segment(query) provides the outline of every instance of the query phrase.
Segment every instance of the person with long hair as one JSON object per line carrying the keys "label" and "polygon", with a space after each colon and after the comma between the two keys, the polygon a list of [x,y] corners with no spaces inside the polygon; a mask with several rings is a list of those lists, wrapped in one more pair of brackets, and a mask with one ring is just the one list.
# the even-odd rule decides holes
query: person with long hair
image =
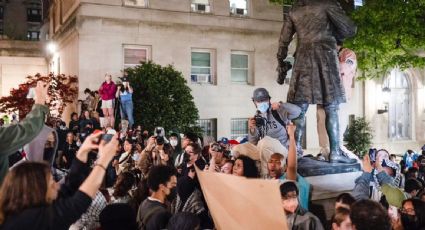
{"label": "person with long hair", "polygon": [[254,160],[249,157],[244,155],[240,155],[235,161],[233,168],[233,175],[246,177],[247,178],[258,178],[259,174],[258,169]]}
{"label": "person with long hair", "polygon": [[133,187],[136,181],[135,179],[135,175],[132,173],[128,171],[127,171],[120,174],[119,175],[115,184],[114,185],[114,191],[112,195],[112,203],[129,203],[131,199],[130,192],[129,194],[130,191]]}
{"label": "person with long hair", "polygon": [[80,133],[82,133],[86,132],[86,129],[93,129],[93,123],[91,115],[89,111],[88,110],[84,110],[81,115],[79,121],[79,125]]}
{"label": "person with long hair", "polygon": [[133,130],[134,123],[133,110],[133,101],[132,99],[133,89],[130,85],[129,81],[127,77],[123,77],[122,80],[122,85],[123,86],[119,85],[116,93],[116,97],[120,99],[120,111],[121,119],[127,119],[129,124],[129,130]]}
{"label": "person with long hair", "polygon": [[105,74],[105,80],[102,84],[99,89],[99,93],[101,97],[102,101],[102,103],[101,107],[105,118],[109,124],[110,126],[114,127],[115,123],[114,111],[115,103],[115,96],[117,89],[116,85],[115,84],[112,80],[112,76],[109,74]]}
{"label": "person with long hair", "polygon": [[135,163],[132,157],[134,153],[133,147],[133,143],[131,139],[126,139],[123,144],[123,147],[124,151],[120,156],[118,159],[118,162],[116,170],[116,174],[118,175],[122,173],[124,171],[126,171],[133,168]]}
{"label": "person with long hair", "polygon": [[[108,144],[103,141],[97,145],[101,133],[89,135],[77,153],[69,174],[60,189],[58,183],[54,181],[48,164],[40,162],[26,162],[19,165],[10,170],[5,179],[0,190],[0,229],[68,229],[72,223],[78,220],[90,205],[103,181],[107,166],[115,154],[115,150],[118,143],[117,135],[116,134]],[[90,168],[87,163],[88,155],[88,153],[97,148],[100,155],[89,174]]]}
{"label": "person with long hair", "polygon": [[[173,163],[174,163],[178,155],[182,153],[183,151],[179,134],[175,133],[171,133],[169,137],[169,142],[172,147],[173,151],[172,157]],[[175,167],[179,166],[175,164],[174,164]]]}
{"label": "person with long hair", "polygon": [[411,199],[404,200],[402,204],[401,215],[401,221],[404,229],[407,230],[425,230],[425,202],[419,199],[415,198],[409,198]]}

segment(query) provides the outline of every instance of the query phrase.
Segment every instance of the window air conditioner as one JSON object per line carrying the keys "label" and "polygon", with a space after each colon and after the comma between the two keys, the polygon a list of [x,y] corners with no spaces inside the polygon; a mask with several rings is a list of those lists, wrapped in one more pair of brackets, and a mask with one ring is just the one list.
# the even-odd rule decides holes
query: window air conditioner
{"label": "window air conditioner", "polygon": [[236,8],[235,11],[237,12],[234,12],[238,15],[244,15],[244,9],[242,8]]}
{"label": "window air conditioner", "polygon": [[206,5],[204,4],[196,4],[196,11],[206,12]]}
{"label": "window air conditioner", "polygon": [[197,74],[195,75],[191,75],[191,78],[193,82],[202,83],[210,83],[211,81],[211,75],[209,74]]}

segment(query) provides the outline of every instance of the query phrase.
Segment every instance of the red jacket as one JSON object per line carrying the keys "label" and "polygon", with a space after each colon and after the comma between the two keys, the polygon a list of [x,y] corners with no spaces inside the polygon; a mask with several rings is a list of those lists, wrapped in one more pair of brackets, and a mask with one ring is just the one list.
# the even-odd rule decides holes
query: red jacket
{"label": "red jacket", "polygon": [[110,100],[115,99],[115,96],[117,88],[114,82],[112,80],[109,84],[105,82],[103,82],[99,90],[99,94],[101,95],[101,99],[104,100]]}

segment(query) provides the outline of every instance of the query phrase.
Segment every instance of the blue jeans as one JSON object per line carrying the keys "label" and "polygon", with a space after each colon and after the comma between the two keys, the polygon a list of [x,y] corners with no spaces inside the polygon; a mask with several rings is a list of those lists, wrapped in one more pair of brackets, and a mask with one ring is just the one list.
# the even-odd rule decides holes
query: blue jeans
{"label": "blue jeans", "polygon": [[134,124],[133,109],[133,104],[132,100],[128,101],[121,102],[121,111],[120,109],[121,115],[121,119],[127,119],[129,123],[129,129],[132,129]]}

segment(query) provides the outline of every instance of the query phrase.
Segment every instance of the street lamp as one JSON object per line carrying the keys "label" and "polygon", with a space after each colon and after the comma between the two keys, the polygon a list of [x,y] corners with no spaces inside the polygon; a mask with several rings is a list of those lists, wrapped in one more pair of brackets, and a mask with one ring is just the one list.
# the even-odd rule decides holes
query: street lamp
{"label": "street lamp", "polygon": [[47,51],[51,54],[55,54],[57,50],[57,45],[55,43],[51,42],[47,44]]}
{"label": "street lamp", "polygon": [[382,114],[388,112],[388,105],[389,105],[391,89],[389,87],[385,86],[382,90],[382,101],[384,105],[384,109],[382,110],[383,109],[378,109],[378,114]]}

